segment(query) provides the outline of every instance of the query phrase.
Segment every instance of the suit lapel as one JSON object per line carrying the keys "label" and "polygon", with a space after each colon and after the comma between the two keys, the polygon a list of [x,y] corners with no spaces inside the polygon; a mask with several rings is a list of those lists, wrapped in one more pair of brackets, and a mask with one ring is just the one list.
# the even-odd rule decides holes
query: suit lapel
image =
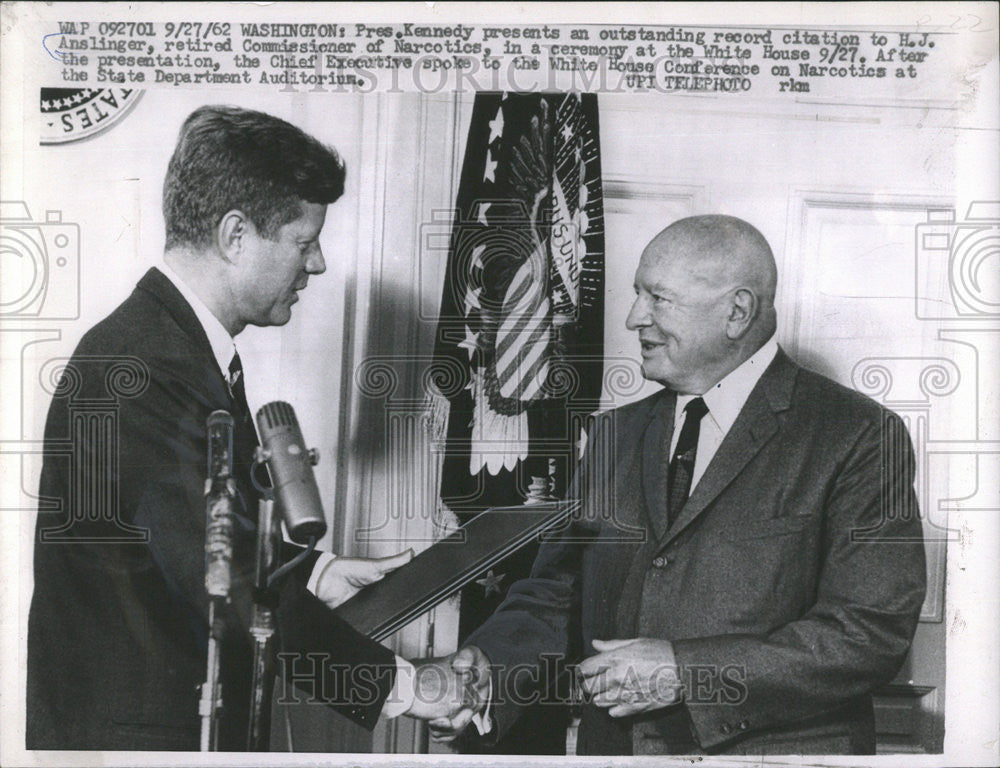
{"label": "suit lapel", "polygon": [[166,307],[180,328],[192,341],[199,354],[211,362],[211,368],[217,372],[225,390],[225,380],[223,372],[219,368],[206,333],[194,311],[174,285],[161,271],[154,267],[149,269],[137,284],[137,288],[145,291],[151,294]]}
{"label": "suit lapel", "polygon": [[[610,607],[605,611],[597,613],[596,637],[620,637],[621,627],[634,624],[641,596],[641,578],[637,581],[633,573],[637,553],[650,545],[650,528],[644,517],[644,455],[643,444],[646,432],[662,408],[665,393],[657,393],[624,414],[611,411],[616,421],[613,428],[614,439],[605,459],[612,464],[606,468],[598,459],[598,473],[602,478],[614,477],[613,495],[606,503],[601,497],[597,504],[601,511],[611,510],[612,520],[604,522],[599,557],[594,558],[594,578],[584,582],[594,586],[584,588],[584,601],[594,600]],[[602,493],[596,484],[591,492]]]}
{"label": "suit lapel", "polygon": [[661,547],[669,544],[706,509],[756,455],[778,430],[779,423],[776,414],[789,408],[797,367],[780,349],[777,356],[754,388],[739,415],[678,516],[674,525],[661,540]]}
{"label": "suit lapel", "polygon": [[632,543],[644,541],[648,531],[643,519],[642,483],[643,479],[643,454],[642,445],[645,431],[656,413],[661,394],[657,393],[624,412],[613,410],[604,415],[609,421],[606,432],[588,448],[591,478],[580,492],[590,499],[591,514],[604,525],[602,536],[606,542]]}
{"label": "suit lapel", "polygon": [[207,335],[195,312],[170,279],[154,266],[139,281],[137,288],[152,294],[169,312],[182,332],[190,339],[197,362],[196,378],[199,387],[207,387],[213,401],[223,408],[232,412],[235,404],[229,391],[227,380],[228,371],[221,371]]}
{"label": "suit lapel", "polygon": [[[205,331],[192,308],[170,279],[155,267],[148,270],[136,287],[150,294],[166,308],[182,333],[189,339],[192,352],[190,360],[185,363],[186,378],[195,392],[206,398],[208,410],[222,409],[234,414],[236,407],[224,374],[220,369]],[[234,468],[243,514],[239,516],[248,529],[255,527],[257,512],[257,496],[256,485],[252,479],[254,449],[258,444],[257,434],[251,423],[236,424],[234,437],[235,445]]]}
{"label": "suit lapel", "polygon": [[642,446],[641,454],[642,484],[646,515],[650,527],[657,539],[662,539],[667,532],[667,517],[666,513],[667,495],[667,468],[669,447],[672,436],[676,394],[670,390],[665,390],[652,409],[649,420],[639,438]]}

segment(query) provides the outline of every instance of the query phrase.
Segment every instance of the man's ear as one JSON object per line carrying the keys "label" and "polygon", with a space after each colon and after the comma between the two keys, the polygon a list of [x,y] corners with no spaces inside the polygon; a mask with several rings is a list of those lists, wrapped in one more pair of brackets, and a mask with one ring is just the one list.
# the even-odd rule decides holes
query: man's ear
{"label": "man's ear", "polygon": [[752,325],[759,311],[759,302],[752,290],[748,288],[738,288],[734,292],[727,321],[727,335],[729,339],[736,340],[742,337]]}
{"label": "man's ear", "polygon": [[241,211],[236,208],[225,213],[221,218],[217,228],[216,236],[218,249],[225,259],[233,264],[238,263],[246,244],[246,239],[253,227],[247,216]]}

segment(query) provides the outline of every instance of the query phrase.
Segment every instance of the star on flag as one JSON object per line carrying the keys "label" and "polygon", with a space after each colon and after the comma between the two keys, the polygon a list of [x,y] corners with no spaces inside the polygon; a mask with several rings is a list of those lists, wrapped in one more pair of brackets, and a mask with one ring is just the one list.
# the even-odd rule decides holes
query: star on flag
{"label": "star on flag", "polygon": [[482,289],[478,288],[474,289],[470,286],[468,286],[464,300],[465,306],[465,314],[468,315],[472,309],[481,309],[481,305],[479,299],[479,295]]}
{"label": "star on flag", "polygon": [[502,109],[499,107],[495,118],[489,122],[490,132],[488,143],[492,143],[493,141],[501,136],[503,132],[504,124]]}
{"label": "star on flag", "polygon": [[479,203],[477,221],[484,226],[488,225],[486,214],[492,203],[483,203]]}
{"label": "star on flag", "polygon": [[[473,249],[472,256],[472,266],[483,269],[484,265],[482,259],[482,254],[485,249],[485,245],[478,245]],[[484,211],[480,212],[481,221],[485,226],[485,216],[483,216]],[[486,204],[487,208],[490,204]]]}
{"label": "star on flag", "polygon": [[458,343],[458,347],[466,349],[471,359],[478,346],[478,334],[471,331],[466,324],[465,329],[465,337],[462,341]]}
{"label": "star on flag", "polygon": [[492,151],[488,149],[484,173],[484,179],[495,183],[495,173],[498,163],[498,161],[493,158]]}
{"label": "star on flag", "polygon": [[476,580],[476,583],[484,587],[485,595],[487,598],[493,591],[498,594],[502,594],[500,583],[506,575],[502,573],[495,576],[492,569],[489,569],[483,578]]}

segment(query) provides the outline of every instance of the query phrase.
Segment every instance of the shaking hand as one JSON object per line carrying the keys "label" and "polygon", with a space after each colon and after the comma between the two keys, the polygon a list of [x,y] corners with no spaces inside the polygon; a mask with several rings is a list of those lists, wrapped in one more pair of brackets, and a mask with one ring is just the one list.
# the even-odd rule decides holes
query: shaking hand
{"label": "shaking hand", "polygon": [[451,670],[461,682],[463,694],[460,706],[432,718],[428,724],[433,741],[447,743],[453,741],[468,725],[476,715],[484,712],[489,701],[491,669],[489,659],[477,646],[467,646],[448,658]]}

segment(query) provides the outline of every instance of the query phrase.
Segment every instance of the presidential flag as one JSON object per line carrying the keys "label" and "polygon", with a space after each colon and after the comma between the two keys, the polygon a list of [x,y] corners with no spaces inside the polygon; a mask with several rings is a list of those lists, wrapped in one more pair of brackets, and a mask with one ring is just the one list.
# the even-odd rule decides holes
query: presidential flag
{"label": "presidential flag", "polygon": [[[440,494],[443,505],[462,522],[486,508],[562,498],[575,465],[583,422],[596,409],[601,392],[603,359],[604,229],[596,94],[481,94],[475,99],[450,238],[435,357],[449,375],[446,439]],[[528,574],[538,545],[523,548],[465,588],[461,595],[460,638],[464,638],[496,609],[512,583]],[[525,752],[557,752],[521,733]],[[540,732],[553,730],[539,719],[533,719]]]}

